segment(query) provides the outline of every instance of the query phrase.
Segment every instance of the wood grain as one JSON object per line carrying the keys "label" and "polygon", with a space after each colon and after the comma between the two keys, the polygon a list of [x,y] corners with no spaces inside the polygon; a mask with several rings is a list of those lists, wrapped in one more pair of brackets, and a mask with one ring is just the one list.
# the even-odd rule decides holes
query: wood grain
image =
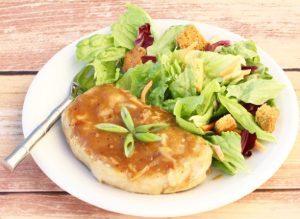
{"label": "wood grain", "polygon": [[[20,218],[24,219],[26,218],[30,219],[35,218],[43,219],[48,218],[70,218],[74,219],[85,218],[98,218],[102,219],[106,218],[137,218],[129,216],[117,214],[94,207],[83,202],[71,196],[64,193],[21,193],[11,194],[10,193],[0,195],[0,214],[1,219],[6,219],[11,218],[16,219]],[[261,191],[252,193],[236,202],[221,208],[201,214],[186,217],[182,217],[182,219],[192,218],[212,218],[216,219],[233,218],[245,219],[252,218],[265,218],[280,219],[284,218],[288,215],[288,219],[297,219],[300,213],[300,191],[287,190],[289,191]]]}
{"label": "wood grain", "polygon": [[[33,75],[0,76],[0,81],[5,81],[1,87],[0,85],[0,159],[4,158],[15,146],[19,142],[23,139],[21,124],[21,111],[25,95],[30,83],[34,77]],[[9,192],[24,191],[28,192],[33,191],[62,191],[58,187],[47,178],[40,170],[30,157],[25,160],[23,164],[18,167],[14,173],[7,171],[4,167],[0,165],[0,192]],[[299,134],[295,146],[286,161],[275,175],[263,185],[259,189],[300,189],[300,146],[300,136]],[[299,100],[300,98],[300,91],[299,72],[289,71],[286,74],[292,82],[297,94]]]}
{"label": "wood grain", "polygon": [[[60,1],[44,0],[0,0],[0,152],[0,161],[23,139],[21,123],[21,111],[26,92],[34,76],[34,72],[39,70],[56,52],[71,42],[88,33],[112,24],[124,10],[124,5],[127,0],[83,0],[79,1],[69,0]],[[254,41],[274,58],[286,71],[287,75],[293,84],[300,103],[300,0],[279,1],[243,0],[171,0],[167,1],[155,0],[135,0],[131,1],[141,6],[154,18],[168,18],[192,20],[222,27],[230,30]],[[89,218],[111,219],[136,218],[110,212],[89,205],[65,193],[45,176],[29,156],[12,174],[0,165],[0,219],[23,219],[70,218],[74,219]],[[212,218],[216,219],[237,218],[270,218],[275,219],[287,218],[292,219],[300,217],[300,134],[293,149],[288,158],[274,176],[257,190],[240,200],[219,209],[204,213],[182,218]]]}
{"label": "wood grain", "polygon": [[[96,0],[82,1],[66,1],[33,0],[29,1],[0,1],[0,71],[23,70],[38,70],[45,64],[47,60],[63,47],[78,38],[88,33],[112,24],[124,9],[124,5],[127,0],[101,1]],[[158,0],[152,0],[150,5],[148,0],[132,1],[145,9],[154,18],[168,18],[192,20],[219,26],[225,28],[254,40],[273,57],[283,68],[294,68],[299,67],[300,57],[300,45],[299,41],[300,35],[300,1],[289,0],[285,1],[267,1],[255,0],[251,1],[231,0],[224,1],[210,0],[195,1],[189,0],[164,1]]]}

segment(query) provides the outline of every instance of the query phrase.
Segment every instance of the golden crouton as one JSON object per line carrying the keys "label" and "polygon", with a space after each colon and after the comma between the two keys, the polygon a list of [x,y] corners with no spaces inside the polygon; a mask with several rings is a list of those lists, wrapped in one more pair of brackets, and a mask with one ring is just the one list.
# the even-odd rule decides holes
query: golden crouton
{"label": "golden crouton", "polygon": [[125,72],[130,68],[132,68],[136,66],[137,65],[142,63],[141,57],[146,55],[146,50],[142,47],[136,47],[130,51],[126,53],[124,60],[123,67],[123,71]]}
{"label": "golden crouton", "polygon": [[214,128],[217,133],[219,134],[224,131],[232,131],[236,129],[237,127],[236,121],[234,119],[230,114],[228,114],[224,116],[223,117],[216,121],[215,126]]}
{"label": "golden crouton", "polygon": [[263,105],[257,109],[255,116],[255,119],[259,126],[264,130],[271,133],[272,132],[274,131],[276,123],[277,120],[279,115],[279,111],[277,108],[268,106],[269,105],[265,104]]}
{"label": "golden crouton", "polygon": [[177,36],[176,41],[177,45],[182,49],[186,48],[191,47],[191,49],[201,50],[205,50],[204,49],[207,44],[207,42],[205,39],[197,29],[195,26],[191,25],[190,25],[186,27],[184,31]]}

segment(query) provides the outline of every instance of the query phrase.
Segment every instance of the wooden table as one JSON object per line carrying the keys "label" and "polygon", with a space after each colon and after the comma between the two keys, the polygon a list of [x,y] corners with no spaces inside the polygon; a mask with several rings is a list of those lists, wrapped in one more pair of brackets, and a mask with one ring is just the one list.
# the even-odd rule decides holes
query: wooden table
{"label": "wooden table", "polygon": [[[26,92],[33,78],[50,57],[63,47],[83,35],[111,24],[124,9],[124,1],[47,1],[43,0],[35,1],[12,1],[0,0],[0,155],[0,159],[7,155],[23,138],[21,126],[21,111]],[[253,0],[239,1],[223,0],[217,1],[175,0],[171,1],[153,0],[135,2],[150,13],[153,18],[171,18],[193,20],[223,27],[246,37],[254,40],[280,64],[292,82],[299,98],[300,94],[300,0],[276,1],[265,1]],[[0,218],[119,218],[128,218],[128,216],[121,215],[93,207],[71,196],[59,188],[44,175],[29,156],[12,174],[0,166]],[[222,208],[209,212],[193,216],[195,218],[300,218],[300,138],[298,138],[293,150],[278,172],[267,182],[251,194],[236,202]]]}

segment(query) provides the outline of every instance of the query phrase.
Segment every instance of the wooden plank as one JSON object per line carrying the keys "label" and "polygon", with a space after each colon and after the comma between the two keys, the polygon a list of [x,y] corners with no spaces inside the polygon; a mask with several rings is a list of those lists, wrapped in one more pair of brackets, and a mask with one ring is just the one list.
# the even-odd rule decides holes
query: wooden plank
{"label": "wooden plank", "polygon": [[[0,76],[0,81],[3,81],[0,87],[0,159],[3,159],[23,138],[21,127],[21,111],[26,91],[34,76],[32,75],[16,75],[14,76]],[[47,178],[40,170],[31,158],[29,157],[18,167],[14,173],[11,173],[5,169],[1,164],[0,167],[0,192],[19,191],[62,191]],[[277,173],[266,183],[260,188],[265,189],[279,189],[300,188],[300,146],[300,136],[298,136],[297,141],[293,150],[288,158]],[[286,72],[295,87],[299,100],[300,98],[300,87],[299,72]]]}
{"label": "wooden plank", "polygon": [[[127,0],[109,1],[100,1],[96,0],[86,1],[68,1],[33,0],[29,1],[0,1],[0,8],[0,71],[13,70],[38,70],[61,48],[78,38],[88,33],[112,24],[124,10],[124,5]],[[299,9],[300,1],[289,0],[284,2],[274,0],[270,1],[255,0],[251,1],[228,1],[206,0],[201,1],[185,0],[164,1],[158,0],[152,0],[150,5],[148,0],[132,1],[145,9],[154,18],[170,18],[192,20],[219,26],[225,28],[254,40],[273,57],[283,67],[299,67],[300,59],[300,45],[299,41],[300,29]]]}
{"label": "wooden plank", "polygon": [[[44,193],[23,193],[9,194],[0,194],[0,214],[2,219],[12,218],[16,219],[35,218],[43,219],[48,218],[70,218],[74,219],[85,218],[137,218],[125,215],[121,215],[91,206],[71,196],[64,193],[60,194],[56,193],[42,194]],[[182,219],[189,218],[212,218],[216,219],[233,218],[245,219],[252,218],[267,218],[280,219],[282,218],[297,219],[300,213],[300,190],[291,191],[260,191],[252,193],[240,200],[224,207],[208,212],[196,215],[186,217],[182,217]]]}
{"label": "wooden plank", "polygon": [[[5,156],[9,154],[16,145],[23,140],[23,136],[21,122],[21,111],[26,92],[34,76],[35,75],[15,75],[13,76],[0,76],[0,80],[2,85],[0,89],[0,160],[2,160]],[[45,175],[37,166],[30,156],[23,161],[22,165],[18,166],[16,170],[12,173],[0,165],[0,192],[17,191],[58,191],[62,190],[58,187],[49,179]]]}

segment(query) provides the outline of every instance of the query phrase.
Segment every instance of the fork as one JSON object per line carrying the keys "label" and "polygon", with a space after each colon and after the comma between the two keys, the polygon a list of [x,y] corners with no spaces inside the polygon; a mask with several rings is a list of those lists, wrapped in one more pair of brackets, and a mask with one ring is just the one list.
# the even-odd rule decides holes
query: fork
{"label": "fork", "polygon": [[2,162],[6,168],[10,170],[11,171],[13,171],[20,162],[24,160],[24,159],[30,152],[33,147],[51,128],[54,124],[59,118],[62,113],[69,105],[73,100],[76,95],[76,92],[78,92],[79,87],[74,78],[72,82],[70,91],[68,97],[62,102],[54,109],[52,111],[47,117],[47,118],[40,123],[30,134],[27,138],[26,138],[18,145],[16,147]]}

